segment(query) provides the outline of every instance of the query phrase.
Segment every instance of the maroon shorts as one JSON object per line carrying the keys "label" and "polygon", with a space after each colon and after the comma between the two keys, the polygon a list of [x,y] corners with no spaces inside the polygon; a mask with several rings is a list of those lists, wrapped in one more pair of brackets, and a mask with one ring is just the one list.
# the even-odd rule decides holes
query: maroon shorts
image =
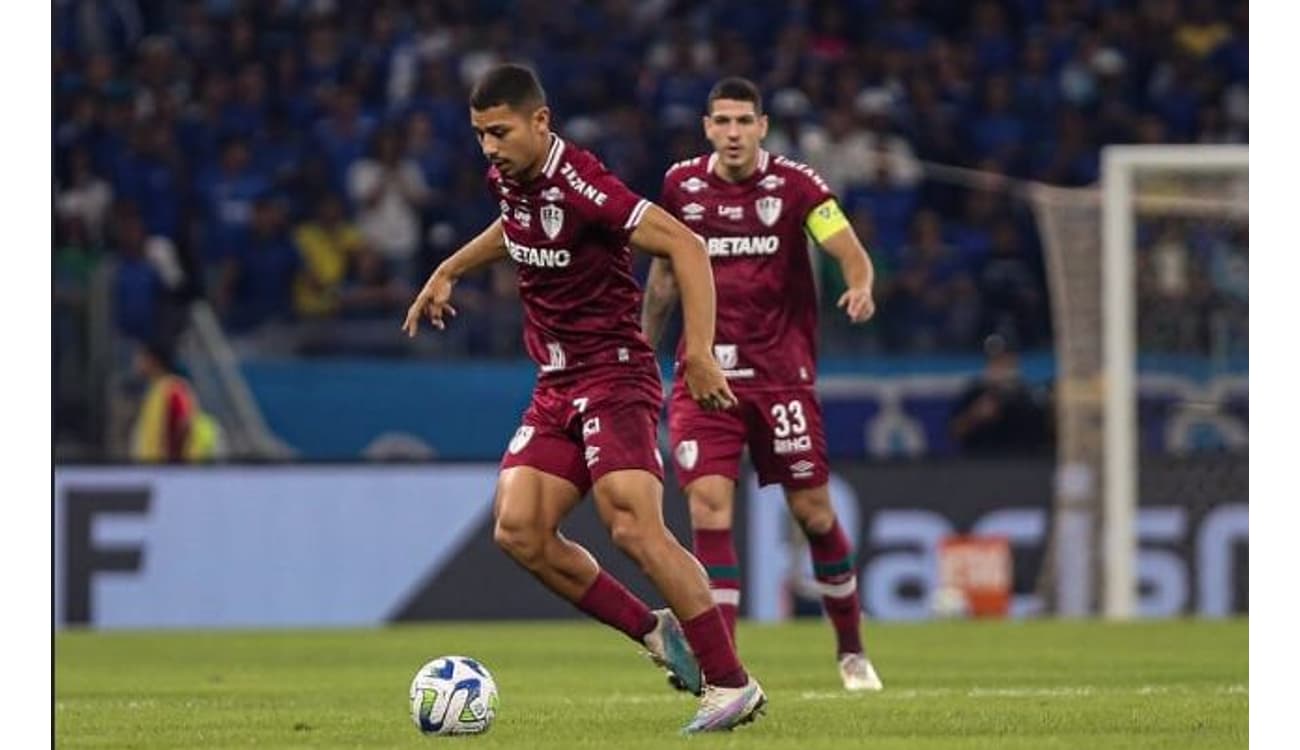
{"label": "maroon shorts", "polygon": [[592,377],[571,383],[557,385],[537,384],[520,426],[511,440],[501,462],[502,469],[518,466],[528,466],[571,481],[584,495],[602,475],[616,470],[639,469],[651,472],[662,481],[663,465],[658,448],[657,434],[662,388],[657,373],[633,374],[624,369],[611,377]]}
{"label": "maroon shorts", "polygon": [[829,467],[820,405],[812,386],[793,386],[786,389],[736,392],[739,406],[727,411],[707,411],[692,400],[684,383],[679,379],[675,384],[669,409],[669,432],[679,485],[684,488],[697,478],[709,475],[719,475],[738,480],[741,452],[747,444],[760,485],[780,484],[789,489],[802,489],[820,486],[828,481]]}

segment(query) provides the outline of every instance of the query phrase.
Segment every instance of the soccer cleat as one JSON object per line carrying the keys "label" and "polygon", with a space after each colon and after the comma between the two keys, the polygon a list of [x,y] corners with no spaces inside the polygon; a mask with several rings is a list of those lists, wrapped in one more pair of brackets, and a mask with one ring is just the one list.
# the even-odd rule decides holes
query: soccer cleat
{"label": "soccer cleat", "polygon": [[703,689],[703,683],[699,665],[674,614],[668,608],[653,611],[658,621],[655,628],[644,637],[643,642],[649,653],[651,660],[657,665],[667,670],[669,683],[676,689],[700,695]]}
{"label": "soccer cleat", "polygon": [[870,661],[864,654],[856,653],[849,653],[841,656],[838,663],[839,671],[845,689],[849,691],[879,691],[883,689],[883,684]]}
{"label": "soccer cleat", "polygon": [[709,685],[705,687],[700,706],[693,720],[682,729],[683,733],[688,734],[716,731],[729,731],[738,726],[751,722],[764,712],[767,699],[759,683],[751,676],[744,686],[737,688],[731,688]]}

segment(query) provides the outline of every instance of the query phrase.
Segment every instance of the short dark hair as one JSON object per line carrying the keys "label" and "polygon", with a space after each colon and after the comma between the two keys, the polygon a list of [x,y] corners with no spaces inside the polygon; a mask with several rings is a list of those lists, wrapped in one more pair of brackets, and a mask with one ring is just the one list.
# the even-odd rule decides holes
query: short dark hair
{"label": "short dark hair", "polygon": [[759,115],[763,114],[762,96],[758,86],[747,78],[739,77],[727,77],[717,82],[710,91],[706,105],[706,114],[710,112],[714,101],[720,99],[753,102],[755,113]]}
{"label": "short dark hair", "polygon": [[532,110],[546,104],[546,94],[533,70],[525,66],[517,64],[502,64],[489,69],[476,83],[470,94],[470,104],[473,109],[482,111],[495,106],[504,105],[516,110]]}

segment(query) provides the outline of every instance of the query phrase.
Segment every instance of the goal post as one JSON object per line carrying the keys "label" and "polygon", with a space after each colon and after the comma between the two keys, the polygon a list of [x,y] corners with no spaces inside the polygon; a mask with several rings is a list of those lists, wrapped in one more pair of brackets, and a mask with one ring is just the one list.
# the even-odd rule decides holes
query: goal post
{"label": "goal post", "polygon": [[1191,176],[1248,173],[1248,147],[1243,145],[1140,146],[1124,145],[1105,147],[1102,158],[1101,199],[1103,423],[1101,537],[1102,569],[1101,614],[1108,619],[1129,619],[1136,614],[1137,587],[1138,427],[1137,413],[1138,333],[1135,232],[1137,214],[1142,211],[1196,214],[1222,212],[1229,215],[1247,210],[1244,194],[1178,195],[1145,195],[1137,181],[1140,174],[1153,172]]}

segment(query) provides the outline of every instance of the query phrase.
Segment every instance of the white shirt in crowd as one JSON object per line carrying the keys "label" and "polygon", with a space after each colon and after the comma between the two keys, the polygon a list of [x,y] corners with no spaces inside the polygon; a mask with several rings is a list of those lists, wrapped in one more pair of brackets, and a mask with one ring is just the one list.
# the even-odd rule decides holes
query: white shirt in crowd
{"label": "white shirt in crowd", "polygon": [[[395,169],[386,168],[381,162],[371,159],[363,159],[352,165],[348,175],[348,190],[358,209],[358,227],[368,243],[387,259],[397,261],[408,261],[417,254],[420,236],[420,215],[417,201],[422,201],[429,191],[417,164],[409,160],[402,160]],[[366,199],[376,190],[382,191],[377,201],[368,205]]]}

